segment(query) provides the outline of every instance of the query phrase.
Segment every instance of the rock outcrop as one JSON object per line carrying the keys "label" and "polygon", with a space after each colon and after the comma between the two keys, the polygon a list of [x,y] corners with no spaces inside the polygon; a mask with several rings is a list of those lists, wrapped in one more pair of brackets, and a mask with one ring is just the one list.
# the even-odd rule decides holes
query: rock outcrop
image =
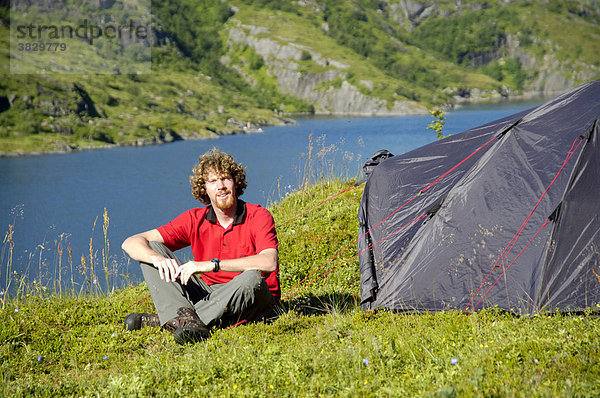
{"label": "rock outcrop", "polygon": [[[229,45],[238,44],[252,47],[255,52],[262,57],[270,73],[277,81],[280,91],[304,100],[314,106],[315,115],[379,116],[424,114],[428,112],[424,106],[412,101],[395,101],[390,104],[387,100],[365,94],[361,90],[346,79],[349,66],[337,60],[325,56],[314,49],[291,42],[287,42],[281,37],[278,41],[261,35],[269,31],[264,27],[244,25],[239,21],[235,21],[235,26],[230,27],[229,36]],[[308,54],[311,61],[324,68],[324,72],[316,73],[301,70],[299,63]],[[363,84],[368,87],[368,81]],[[222,61],[227,62],[227,58]]]}

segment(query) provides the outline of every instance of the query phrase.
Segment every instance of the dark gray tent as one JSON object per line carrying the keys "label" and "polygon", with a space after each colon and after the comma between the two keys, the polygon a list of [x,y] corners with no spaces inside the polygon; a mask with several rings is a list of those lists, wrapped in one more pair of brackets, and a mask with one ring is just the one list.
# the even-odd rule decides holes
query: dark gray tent
{"label": "dark gray tent", "polygon": [[409,311],[435,311],[452,309],[470,311],[496,306],[516,313],[531,314],[541,311],[579,311],[590,308],[597,311],[600,303],[600,221],[598,216],[600,205],[600,79],[581,86],[539,107],[510,116],[430,144],[405,154],[386,159],[373,169],[366,183],[359,212],[360,229],[358,243],[361,277],[361,308],[367,310],[381,307]]}

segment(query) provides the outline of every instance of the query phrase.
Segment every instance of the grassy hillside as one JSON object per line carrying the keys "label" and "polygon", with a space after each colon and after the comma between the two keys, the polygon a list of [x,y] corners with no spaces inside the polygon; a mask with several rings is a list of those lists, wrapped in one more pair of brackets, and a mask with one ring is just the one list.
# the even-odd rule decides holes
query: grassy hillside
{"label": "grassy hillside", "polygon": [[[132,311],[155,311],[145,284],[114,291],[106,296],[92,290],[77,296],[55,294],[34,285],[11,299],[5,293],[0,300],[0,395],[5,396],[274,396],[445,396],[595,396],[599,395],[600,355],[597,340],[600,330],[600,320],[592,315],[517,317],[492,310],[467,315],[457,312],[411,315],[388,312],[360,312],[357,302],[358,269],[355,259],[356,208],[362,191],[347,182],[328,182],[287,196],[272,208],[279,235],[284,300],[272,322],[243,325],[227,330],[216,330],[209,340],[192,346],[178,346],[166,331],[150,328],[135,332],[123,331],[122,318]],[[333,198],[322,205],[310,210],[327,198]],[[330,271],[327,277],[315,280]]]}
{"label": "grassy hillside", "polygon": [[[593,0],[510,2],[470,0],[464,1],[409,2],[358,0],[320,0],[284,2],[269,0],[231,0],[218,2],[207,0],[150,1],[148,9],[134,12],[123,3],[108,1],[111,18],[147,18],[151,38],[143,47],[139,42],[119,49],[115,44],[98,38],[94,47],[81,40],[71,40],[69,51],[45,52],[34,64],[11,70],[9,61],[28,55],[9,46],[10,13],[5,3],[0,8],[0,153],[25,153],[35,151],[65,151],[96,146],[141,145],[184,139],[215,138],[223,134],[243,133],[260,125],[286,123],[286,117],[314,112],[318,97],[350,94],[385,103],[389,110],[397,102],[408,112],[449,105],[459,101],[477,101],[560,91],[600,77],[599,11]],[[48,21],[73,21],[94,12],[95,3],[88,0],[66,0],[60,8],[47,3],[22,15],[25,22],[42,25]],[[233,41],[231,34],[235,28],[245,36]],[[117,54],[116,66],[106,57]],[[285,51],[296,51],[298,55],[284,56]]]}
{"label": "grassy hillside", "polygon": [[[281,123],[282,119],[274,117],[274,104],[265,97],[259,97],[235,72],[219,67],[218,59],[220,43],[216,35],[220,19],[208,25],[201,19],[209,17],[200,9],[184,14],[190,18],[189,25],[203,26],[203,30],[192,36],[194,40],[198,37],[213,37],[218,41],[203,45],[208,51],[202,56],[197,55],[200,50],[187,53],[185,39],[180,39],[176,27],[171,34],[171,41],[152,49],[152,73],[107,74],[58,72],[45,74],[18,74],[10,71],[8,34],[6,15],[0,28],[1,70],[0,94],[12,105],[0,114],[0,152],[65,151],[77,148],[112,145],[138,145],[167,142],[179,139],[200,139],[238,132],[249,122],[253,125]],[[65,51],[62,55],[64,65],[73,65],[74,59],[82,55],[78,52]],[[165,6],[155,8],[156,13],[168,15],[169,10]],[[84,49],[84,55],[93,57],[95,52]],[[167,20],[174,26],[186,27],[176,21]],[[285,103],[285,95],[279,99]]]}
{"label": "grassy hillside", "polygon": [[[589,79],[597,78],[600,65],[597,54],[600,47],[597,27],[600,17],[600,12],[593,2],[583,1],[564,1],[554,0],[545,2],[512,2],[499,7],[490,7],[490,3],[475,3],[456,12],[451,2],[441,2],[439,14],[426,19],[414,29],[412,37],[421,47],[435,52],[453,63],[477,70],[516,90],[532,89],[532,85],[545,69],[560,70],[574,69],[564,77],[577,82],[577,74],[583,72],[582,65],[591,65],[588,74]],[[514,43],[508,43],[511,37]],[[547,60],[556,64],[552,66]]]}

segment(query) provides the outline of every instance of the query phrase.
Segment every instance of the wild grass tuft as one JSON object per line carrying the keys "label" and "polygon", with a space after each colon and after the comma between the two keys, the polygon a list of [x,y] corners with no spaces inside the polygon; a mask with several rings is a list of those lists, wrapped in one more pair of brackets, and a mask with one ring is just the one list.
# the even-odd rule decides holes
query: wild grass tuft
{"label": "wild grass tuft", "polygon": [[[18,217],[9,225],[2,242],[0,250],[0,302],[5,302],[8,298],[21,299],[32,295],[53,296],[62,297],[66,295],[74,296],[91,294],[96,295],[104,295],[124,286],[130,285],[129,276],[125,271],[128,267],[129,263],[122,254],[120,258],[110,252],[110,243],[108,237],[108,232],[110,220],[107,209],[103,210],[103,245],[99,250],[94,241],[94,234],[99,217],[96,217],[92,225],[87,255],[82,253],[79,258],[79,266],[74,262],[73,253],[69,240],[69,234],[61,233],[54,239],[46,239],[37,245],[35,249],[28,252],[25,263],[16,270],[13,263],[14,235]],[[102,264],[103,282],[98,276],[98,266]]]}

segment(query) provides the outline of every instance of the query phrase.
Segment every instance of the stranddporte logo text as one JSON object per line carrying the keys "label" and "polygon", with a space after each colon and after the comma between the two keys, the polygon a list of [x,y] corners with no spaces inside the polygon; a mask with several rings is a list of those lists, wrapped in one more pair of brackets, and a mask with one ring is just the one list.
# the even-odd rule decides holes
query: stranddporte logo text
{"label": "stranddporte logo text", "polygon": [[131,19],[127,25],[108,24],[103,26],[91,23],[85,18],[83,22],[76,26],[68,25],[39,25],[32,23],[25,25],[18,25],[15,27],[17,40],[46,40],[46,41],[78,38],[87,40],[89,44],[93,44],[96,39],[104,37],[110,39],[126,39],[140,41],[148,37],[147,26],[135,24]]}
{"label": "stranddporte logo text", "polygon": [[127,74],[149,73],[151,68],[151,53],[152,33],[150,21],[150,0],[107,1],[89,2],[85,7],[77,6],[68,0],[59,7],[48,1],[12,0],[11,5],[10,44],[10,61],[11,73],[82,73]]}

